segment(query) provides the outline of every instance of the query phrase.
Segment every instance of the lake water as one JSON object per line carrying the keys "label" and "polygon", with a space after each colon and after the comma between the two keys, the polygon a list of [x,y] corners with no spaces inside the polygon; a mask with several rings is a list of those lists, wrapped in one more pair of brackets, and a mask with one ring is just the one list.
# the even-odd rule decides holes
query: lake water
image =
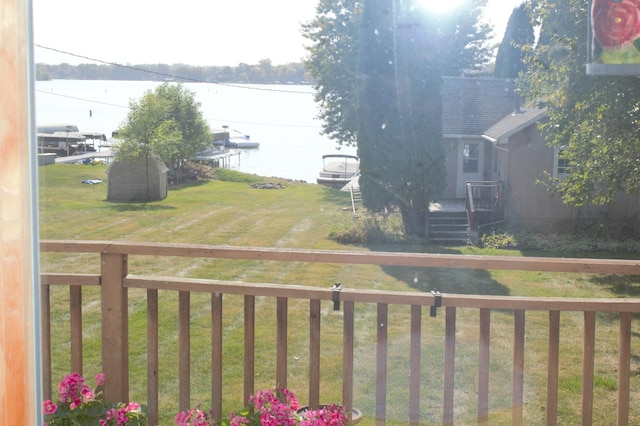
{"label": "lake water", "polygon": [[[355,154],[356,148],[337,149],[335,142],[320,134],[321,124],[316,118],[318,111],[310,86],[284,85],[220,85],[208,83],[184,83],[185,87],[195,93],[196,100],[200,102],[203,115],[212,128],[218,129],[225,125],[234,130],[250,135],[251,139],[260,142],[260,149],[242,150],[239,156],[232,157],[231,168],[268,177],[273,176],[306,181],[315,184],[317,174],[322,165],[322,155],[337,152]],[[36,82],[36,122],[38,126],[52,124],[76,124],[81,132],[102,132],[109,137],[127,117],[129,100],[138,100],[146,91],[154,89],[161,82],[125,81],[50,80]]]}

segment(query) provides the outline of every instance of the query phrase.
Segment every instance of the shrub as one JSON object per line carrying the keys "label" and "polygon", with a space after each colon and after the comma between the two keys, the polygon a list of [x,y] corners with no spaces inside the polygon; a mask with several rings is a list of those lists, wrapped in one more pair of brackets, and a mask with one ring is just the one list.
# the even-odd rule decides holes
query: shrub
{"label": "shrub", "polygon": [[398,214],[383,215],[373,214],[364,214],[360,216],[353,216],[346,220],[341,224],[337,224],[335,229],[330,232],[329,238],[342,244],[385,244],[408,243],[416,243],[416,238],[404,234],[402,222]]}

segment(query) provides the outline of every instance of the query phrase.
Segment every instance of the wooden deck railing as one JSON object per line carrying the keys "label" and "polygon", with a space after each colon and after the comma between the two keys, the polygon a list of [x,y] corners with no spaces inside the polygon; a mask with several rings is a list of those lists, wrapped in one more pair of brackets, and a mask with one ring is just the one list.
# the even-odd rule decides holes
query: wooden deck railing
{"label": "wooden deck railing", "polygon": [[[49,291],[51,286],[65,285],[70,287],[71,369],[82,372],[82,286],[101,286],[102,370],[108,378],[104,396],[113,401],[126,401],[129,396],[129,333],[146,333],[147,345],[148,404],[151,425],[158,424],[159,402],[159,346],[163,338],[158,329],[159,318],[171,314],[159,312],[159,292],[177,292],[179,307],[179,408],[185,409],[191,406],[190,303],[191,294],[211,293],[211,403],[215,413],[221,413],[224,394],[222,377],[225,364],[222,355],[225,342],[222,309],[225,295],[243,296],[244,326],[244,400],[254,392],[257,297],[274,299],[276,313],[276,358],[273,385],[287,387],[288,371],[289,302],[296,299],[308,300],[309,365],[308,380],[309,405],[316,406],[321,402],[320,385],[322,303],[332,303],[342,311],[342,402],[348,411],[354,406],[354,359],[357,354],[355,324],[358,319],[356,306],[375,304],[375,362],[370,367],[375,369],[375,400],[374,409],[364,415],[384,425],[387,418],[390,356],[389,310],[406,309],[410,325],[406,359],[410,374],[404,381],[406,396],[406,418],[411,425],[425,424],[420,406],[424,403],[425,340],[433,330],[423,330],[423,307],[444,320],[444,349],[442,370],[436,373],[442,377],[440,417],[442,424],[453,424],[456,419],[457,342],[462,311],[472,310],[478,314],[477,385],[474,390],[478,424],[487,424],[490,414],[492,358],[492,313],[513,313],[510,419],[511,425],[523,424],[526,386],[525,365],[527,358],[525,324],[529,312],[547,312],[548,342],[544,412],[546,424],[553,425],[558,423],[558,385],[561,371],[559,359],[563,346],[560,340],[561,315],[575,311],[583,315],[582,406],[580,416],[584,425],[593,422],[596,331],[596,314],[615,313],[619,326],[617,357],[614,368],[617,372],[617,425],[629,424],[630,400],[631,350],[633,314],[640,312],[640,299],[587,299],[541,298],[382,291],[341,288],[320,288],[296,285],[254,284],[217,280],[133,275],[128,273],[128,257],[133,255],[228,259],[246,259],[291,262],[313,262],[394,266],[517,270],[640,275],[640,261],[444,255],[428,254],[273,249],[142,243],[42,241],[41,252],[95,253],[100,255],[101,274],[42,273],[42,286],[44,387],[46,399],[51,397],[51,333]],[[147,330],[129,330],[128,319],[128,289],[147,289]]]}

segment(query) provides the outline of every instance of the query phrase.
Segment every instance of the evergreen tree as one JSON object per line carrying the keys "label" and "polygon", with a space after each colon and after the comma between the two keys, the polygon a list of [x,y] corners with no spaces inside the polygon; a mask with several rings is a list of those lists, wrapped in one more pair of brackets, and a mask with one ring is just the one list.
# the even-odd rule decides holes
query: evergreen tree
{"label": "evergreen tree", "polygon": [[494,74],[495,78],[516,78],[520,72],[525,69],[524,60],[527,51],[531,49],[535,40],[534,29],[524,4],[523,4],[513,10],[508,22],[503,39],[500,45],[497,53]]}
{"label": "evergreen tree", "polygon": [[[311,43],[307,48],[309,55],[304,62],[306,68],[312,76],[316,101],[320,107],[319,117],[323,123],[322,133],[340,145],[348,145],[355,144],[358,118],[356,113],[355,90],[359,83],[358,62],[360,39],[359,22],[364,2],[355,0],[320,0],[316,9],[316,15],[313,20],[303,25],[302,33]],[[466,0],[462,6],[430,23],[433,37],[439,41],[433,44],[430,54],[439,57],[443,75],[456,76],[468,71],[477,71],[482,69],[490,59],[490,49],[487,43],[491,29],[489,25],[480,22],[480,17],[487,0]],[[424,14],[415,6],[416,13]]]}
{"label": "evergreen tree", "polygon": [[316,16],[312,21],[303,25],[302,29],[303,35],[313,43],[307,48],[309,55],[304,62],[305,67],[313,78],[314,98],[320,109],[319,117],[322,121],[322,133],[340,145],[355,145],[356,122],[355,109],[355,91],[357,84],[358,32],[359,2],[355,0],[320,0],[316,8]]}
{"label": "evergreen tree", "polygon": [[459,8],[448,13],[429,16],[415,1],[387,0],[321,0],[316,11],[316,18],[303,27],[303,33],[312,43],[308,49],[310,54],[305,63],[314,79],[316,92],[316,101],[320,104],[323,132],[340,144],[357,142],[361,168],[360,182],[364,205],[374,211],[396,206],[401,210],[406,234],[426,236],[428,207],[431,200],[443,190],[445,183],[444,149],[442,143],[440,87],[443,75],[459,75],[465,71],[483,68],[489,57],[487,42],[490,27],[479,22],[486,0],[468,0]]}
{"label": "evergreen tree", "polygon": [[357,105],[358,127],[357,138],[361,169],[360,185],[365,206],[373,210],[381,210],[390,206],[397,206],[401,212],[406,234],[425,237],[427,230],[427,217],[430,201],[444,189],[446,172],[442,132],[441,101],[440,90],[442,82],[441,59],[438,55],[437,23],[429,20],[417,9],[396,0],[369,0],[364,3],[360,31],[359,68],[360,82]]}

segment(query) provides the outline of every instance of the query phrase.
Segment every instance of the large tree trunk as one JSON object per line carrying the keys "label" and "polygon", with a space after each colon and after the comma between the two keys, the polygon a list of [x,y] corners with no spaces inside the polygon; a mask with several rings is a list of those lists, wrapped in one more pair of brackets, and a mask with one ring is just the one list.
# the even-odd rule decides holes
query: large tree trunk
{"label": "large tree trunk", "polygon": [[411,207],[403,207],[401,210],[405,234],[425,238],[428,236],[428,210]]}

